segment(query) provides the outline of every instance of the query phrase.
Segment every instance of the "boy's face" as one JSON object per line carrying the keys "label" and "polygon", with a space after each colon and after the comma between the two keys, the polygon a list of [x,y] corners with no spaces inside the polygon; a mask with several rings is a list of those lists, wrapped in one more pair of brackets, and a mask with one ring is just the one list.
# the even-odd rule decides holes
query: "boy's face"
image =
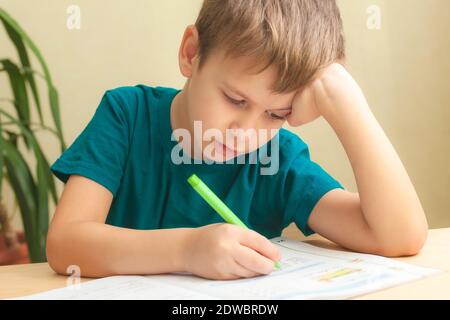
{"label": "boy's face", "polygon": [[[256,75],[254,70],[248,70],[249,66],[253,65],[254,61],[247,57],[235,59],[225,59],[222,51],[217,50],[210,54],[199,72],[198,69],[198,56],[191,58],[192,68],[188,73],[188,79],[184,88],[183,109],[184,127],[190,131],[194,143],[203,152],[203,156],[219,162],[228,160],[240,154],[252,152],[272,139],[285,122],[285,118],[290,114],[292,101],[295,95],[295,91],[287,94],[274,94],[269,89],[276,76],[275,68],[271,67]],[[202,130],[203,134],[211,129],[215,129],[215,133],[208,136],[199,137],[194,134],[194,121],[201,121]]]}

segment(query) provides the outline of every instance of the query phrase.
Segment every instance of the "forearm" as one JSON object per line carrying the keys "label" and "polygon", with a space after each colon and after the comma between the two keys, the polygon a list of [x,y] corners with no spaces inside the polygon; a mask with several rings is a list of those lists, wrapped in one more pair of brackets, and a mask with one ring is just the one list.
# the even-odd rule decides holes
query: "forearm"
{"label": "forearm", "polygon": [[181,228],[177,229],[147,230],[136,230],[116,227],[95,222],[77,222],[67,226],[62,230],[50,232],[47,243],[47,255],[49,263],[56,272],[65,274],[68,266],[75,265],[80,268],[81,276],[94,277],[99,277],[122,274],[157,274],[183,271],[183,246],[187,238],[194,229]]}
{"label": "forearm", "polygon": [[327,120],[333,128],[341,142],[347,154],[353,169],[360,198],[361,208],[368,225],[373,232],[376,239],[381,243],[387,244],[391,247],[406,248],[424,240],[426,236],[427,222],[419,199],[407,173],[400,159],[392,145],[372,113],[362,94],[344,105],[339,106],[329,115]]}

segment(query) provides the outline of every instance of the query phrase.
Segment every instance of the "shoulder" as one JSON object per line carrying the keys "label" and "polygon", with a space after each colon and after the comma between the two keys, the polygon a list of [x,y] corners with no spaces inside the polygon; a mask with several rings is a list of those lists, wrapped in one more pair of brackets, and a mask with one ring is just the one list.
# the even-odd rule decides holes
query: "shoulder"
{"label": "shoulder", "polygon": [[108,101],[112,102],[122,108],[134,108],[144,101],[145,96],[152,92],[153,87],[149,87],[142,85],[137,85],[135,86],[121,86],[106,90],[103,98],[108,100]]}
{"label": "shoulder", "polygon": [[134,109],[144,106],[148,108],[152,107],[156,107],[161,104],[166,100],[179,91],[178,89],[167,87],[154,86],[154,87],[140,84],[133,86],[122,86],[110,89],[105,92],[104,97],[113,100],[123,108]]}
{"label": "shoulder", "polygon": [[279,132],[279,144],[280,164],[284,167],[290,167],[294,161],[297,161],[303,159],[309,160],[309,149],[307,144],[296,134],[286,129],[281,128]]}
{"label": "shoulder", "polygon": [[130,123],[134,123],[138,119],[145,119],[145,116],[153,106],[157,106],[160,94],[160,89],[140,84],[133,86],[121,86],[109,89],[105,91],[102,98],[97,112],[105,112],[114,115],[115,120],[124,121]]}
{"label": "shoulder", "polygon": [[298,135],[291,131],[283,128],[282,127],[279,131],[280,144],[280,148],[285,148],[294,147],[295,149],[299,149],[307,148],[307,145]]}

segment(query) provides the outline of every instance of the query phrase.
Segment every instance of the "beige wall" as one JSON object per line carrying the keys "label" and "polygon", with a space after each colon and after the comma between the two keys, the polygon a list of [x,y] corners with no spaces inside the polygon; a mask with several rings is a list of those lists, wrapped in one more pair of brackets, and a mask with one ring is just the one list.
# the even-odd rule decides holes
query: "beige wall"
{"label": "beige wall", "polygon": [[[339,0],[347,39],[348,60],[349,70],[363,89],[374,113],[398,152],[417,190],[427,215],[431,227],[450,226],[450,62],[448,58],[450,54],[450,1],[446,0]],[[312,149],[312,156],[338,178],[350,189],[356,191],[356,187],[352,171],[343,149],[326,122],[322,120],[295,130],[309,142]],[[374,4],[380,7],[382,15],[381,30],[368,30],[366,23],[369,16],[366,12],[367,8]]]}
{"label": "beige wall", "polygon": [[[450,161],[450,88],[450,43],[448,36],[450,29],[450,0],[340,0],[347,40],[349,70],[362,87],[375,114],[396,148],[414,183],[425,208],[431,227],[450,226],[450,170],[448,165]],[[159,1],[143,0],[123,1],[95,0],[59,1],[49,0],[30,1],[24,0],[0,0],[0,6],[17,19],[38,45],[47,60],[60,94],[62,119],[67,142],[71,143],[91,118],[104,91],[117,86],[140,84],[182,87],[184,80],[179,73],[177,59],[178,46],[185,26],[194,21],[202,0],[181,0]],[[334,133],[323,119],[295,130],[310,145],[312,157],[351,190],[356,191],[353,174],[345,153]],[[81,9],[81,30],[68,30],[66,26],[67,6],[77,4]],[[381,30],[369,30],[365,24],[369,16],[366,11],[370,5],[377,5],[381,10]],[[51,162],[57,158],[59,151],[51,136],[41,136]],[[15,55],[12,47],[3,45],[6,40],[3,30],[0,34],[0,57]],[[10,94],[5,89],[6,82],[0,77],[0,97]],[[9,208],[13,206],[10,190],[3,190]],[[20,226],[17,212],[14,225]]]}

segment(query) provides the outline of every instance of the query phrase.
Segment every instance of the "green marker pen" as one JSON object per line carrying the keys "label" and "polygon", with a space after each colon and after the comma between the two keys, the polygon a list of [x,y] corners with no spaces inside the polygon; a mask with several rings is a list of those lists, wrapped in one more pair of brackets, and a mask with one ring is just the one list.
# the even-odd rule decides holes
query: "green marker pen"
{"label": "green marker pen", "polygon": [[[210,188],[199,178],[194,174],[189,177],[187,181],[194,189],[224,220],[228,223],[236,225],[249,229],[226,205],[223,201],[218,198]],[[280,262],[275,262],[275,268],[280,270],[281,266]]]}

